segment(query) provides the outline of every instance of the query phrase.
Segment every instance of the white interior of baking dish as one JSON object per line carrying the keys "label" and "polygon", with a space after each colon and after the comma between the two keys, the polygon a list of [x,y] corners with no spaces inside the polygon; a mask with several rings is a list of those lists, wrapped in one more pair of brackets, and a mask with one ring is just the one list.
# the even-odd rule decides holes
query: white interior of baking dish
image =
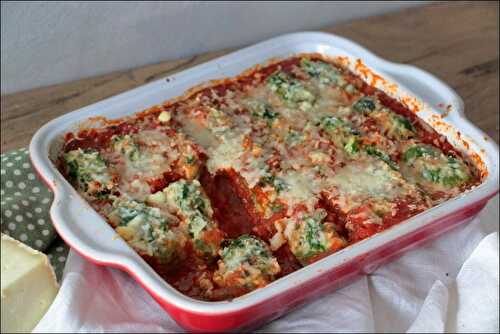
{"label": "white interior of baking dish", "polygon": [[[284,35],[241,50],[154,82],[64,115],[44,125],[34,136],[30,145],[30,155],[35,167],[54,191],[55,199],[50,212],[54,225],[62,237],[77,251],[98,263],[118,266],[130,272],[159,297],[179,307],[200,313],[213,314],[235,311],[258,303],[317,276],[323,272],[417,229],[465,206],[488,197],[498,191],[498,147],[490,138],[465,119],[463,111],[463,102],[452,89],[430,74],[412,66],[392,63],[382,59],[349,40],[330,34],[311,32]],[[488,175],[479,186],[463,194],[372,237],[340,251],[257,290],[231,301],[207,302],[195,300],[180,293],[168,284],[134,251],[112,229],[72,187],[57,170],[49,158],[57,155],[63,133],[76,129],[81,122],[92,116],[104,116],[108,118],[117,118],[132,114],[183,94],[187,89],[209,80],[235,76],[254,65],[264,63],[271,58],[280,58],[303,52],[315,52],[334,57],[341,56],[349,58],[349,68],[360,75],[355,66],[357,59],[361,59],[365,65],[375,73],[386,79],[385,85],[375,85],[390,95],[399,99],[416,97],[420,117],[429,122],[444,112],[437,105],[451,105],[450,112],[441,122],[446,125],[435,129],[448,137],[453,145],[469,153],[475,153],[480,157],[488,171]],[[387,92],[387,85],[396,84],[397,88]]]}

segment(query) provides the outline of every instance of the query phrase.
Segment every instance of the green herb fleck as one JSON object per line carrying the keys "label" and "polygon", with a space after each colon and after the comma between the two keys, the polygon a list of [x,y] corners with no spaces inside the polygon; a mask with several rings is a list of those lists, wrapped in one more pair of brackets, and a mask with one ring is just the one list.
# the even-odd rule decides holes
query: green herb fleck
{"label": "green herb fleck", "polygon": [[379,150],[374,146],[369,146],[365,147],[365,150],[369,155],[378,157],[380,159],[386,163],[391,169],[395,170],[399,170],[399,166],[392,160],[388,154],[384,152]]}
{"label": "green herb fleck", "polygon": [[357,101],[353,106],[354,109],[359,112],[369,112],[375,110],[375,103],[373,99],[368,97],[363,97]]}

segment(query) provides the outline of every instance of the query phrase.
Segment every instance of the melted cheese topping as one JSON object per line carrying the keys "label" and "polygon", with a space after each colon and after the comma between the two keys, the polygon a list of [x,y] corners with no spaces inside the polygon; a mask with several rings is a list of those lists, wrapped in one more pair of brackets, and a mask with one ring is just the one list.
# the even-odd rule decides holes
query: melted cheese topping
{"label": "melted cheese topping", "polygon": [[[165,135],[157,130],[147,130],[135,135],[129,137],[130,145],[135,146],[132,152],[137,152],[135,155],[127,154],[127,150],[120,149],[120,145],[115,145],[115,149],[109,154],[109,159],[116,162],[118,172],[121,176],[121,188],[128,193],[129,193],[137,199],[144,200],[146,196],[150,193],[150,187],[147,181],[152,179],[159,178],[166,172],[170,172],[172,162],[178,158],[179,153],[176,149],[171,147],[171,140]],[[169,155],[164,155],[166,150]]]}
{"label": "melted cheese topping", "polygon": [[352,196],[381,197],[389,199],[393,199],[403,194],[411,192],[411,190],[399,174],[393,171],[384,163],[371,158],[370,160],[357,163],[352,163],[338,170],[334,177],[330,181],[331,185],[336,187],[340,193]]}
{"label": "melted cheese topping", "polygon": [[[203,296],[210,296],[218,288],[252,289],[271,282],[281,269],[272,253],[286,244],[302,266],[376,232],[459,193],[474,176],[460,157],[446,155],[436,147],[425,144],[415,123],[385,106],[377,95],[367,96],[348,72],[332,64],[305,55],[298,62],[276,66],[271,72],[263,71],[246,78],[242,84],[235,82],[203,90],[190,97],[143,114],[130,124],[134,130],[114,132],[108,144],[94,151],[73,150],[63,155],[66,174],[86,197],[91,200],[133,247],[142,253],[167,260],[173,257],[182,258],[184,245],[197,256],[213,264],[219,256],[218,269],[209,274],[206,263],[195,261],[198,270],[204,272],[197,277]],[[265,222],[251,230],[271,243],[270,251],[265,241],[243,235],[223,247],[224,231],[218,229],[226,224],[216,220],[233,200],[214,208],[201,184],[200,172],[205,168],[212,176],[233,170],[242,178],[238,180],[240,201],[254,221]],[[267,223],[267,232],[255,232]]]}
{"label": "melted cheese topping", "polygon": [[115,200],[113,209],[108,216],[109,220],[116,226],[116,230],[131,246],[142,254],[146,254],[150,256],[156,257],[163,262],[171,262],[182,244],[182,237],[178,231],[169,227],[172,222],[167,219],[158,208],[150,207],[142,203],[122,197]]}
{"label": "melted cheese topping", "polygon": [[[111,172],[118,175],[120,180],[119,189],[136,200],[144,201],[151,192],[151,184],[156,180],[161,180],[166,173],[180,174],[191,180],[197,172],[198,156],[191,142],[186,140],[182,135],[169,136],[164,129],[144,130],[136,134],[112,137],[112,144],[108,149],[101,152],[102,158],[107,161]],[[186,160],[192,162],[186,164]]]}
{"label": "melted cheese topping", "polygon": [[216,256],[221,239],[217,224],[213,219],[213,211],[209,200],[198,181],[188,182],[184,180],[179,180],[171,184],[163,190],[163,195],[160,200],[158,194],[153,200],[157,202],[164,202],[177,215],[181,217],[182,221],[182,227],[185,231],[189,239],[193,240],[194,247],[201,256],[210,257]]}
{"label": "melted cheese topping", "polygon": [[308,209],[312,209],[317,200],[318,191],[321,191],[321,185],[320,181],[316,179],[314,174],[310,172],[308,173],[302,173],[295,171],[287,173],[283,173],[282,179],[285,184],[285,190],[279,193],[279,198],[285,201],[288,205],[290,210],[298,204],[304,204]]}
{"label": "melted cheese topping", "polygon": [[354,208],[367,203],[371,203],[380,207],[380,211],[387,212],[392,210],[392,202],[397,199],[409,196],[417,202],[423,201],[421,195],[416,187],[412,184],[406,182],[398,172],[394,171],[385,163],[379,160],[372,158],[352,163],[337,171],[334,177],[329,180],[330,185],[335,188],[330,193],[339,196],[332,202],[339,206],[342,211],[347,212]]}
{"label": "melted cheese topping", "polygon": [[332,251],[336,250],[345,246],[345,241],[338,236],[332,224],[328,223],[322,223],[327,213],[323,210],[316,210],[313,214],[309,216],[301,214],[284,222],[285,228],[283,233],[289,244],[292,252],[301,263],[306,264],[310,262],[316,257]]}
{"label": "melted cheese topping", "polygon": [[233,240],[229,245],[221,250],[221,259],[218,263],[218,269],[214,274],[214,281],[221,286],[225,287],[240,288],[250,290],[255,288],[264,286],[274,279],[274,275],[278,274],[281,269],[275,257],[273,257],[271,252],[266,244],[258,239],[247,235],[243,235],[237,239]]}

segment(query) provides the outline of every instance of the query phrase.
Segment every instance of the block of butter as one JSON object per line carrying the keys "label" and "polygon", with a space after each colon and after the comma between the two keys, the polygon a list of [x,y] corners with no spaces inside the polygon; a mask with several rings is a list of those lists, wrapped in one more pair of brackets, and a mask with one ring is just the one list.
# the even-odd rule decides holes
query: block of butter
{"label": "block of butter", "polygon": [[1,238],[1,333],[20,332],[30,332],[37,324],[46,312],[53,301],[58,291],[58,286],[54,272],[46,255],[31,248],[2,233]]}

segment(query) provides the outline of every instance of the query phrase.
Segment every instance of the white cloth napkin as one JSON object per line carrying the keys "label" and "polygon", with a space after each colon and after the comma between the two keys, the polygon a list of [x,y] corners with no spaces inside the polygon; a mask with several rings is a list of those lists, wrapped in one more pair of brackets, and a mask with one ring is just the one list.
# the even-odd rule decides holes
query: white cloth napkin
{"label": "white cloth napkin", "polygon": [[[438,239],[407,253],[399,259],[378,269],[375,273],[359,279],[351,285],[323,297],[296,310],[258,330],[266,332],[371,332],[375,331],[388,332],[499,332],[499,223],[498,196],[496,196],[474,221],[457,228]],[[118,270],[95,266],[71,251],[68,259],[60,292],[48,312],[35,329],[34,332],[178,332],[182,330],[140,286],[128,275]]]}

